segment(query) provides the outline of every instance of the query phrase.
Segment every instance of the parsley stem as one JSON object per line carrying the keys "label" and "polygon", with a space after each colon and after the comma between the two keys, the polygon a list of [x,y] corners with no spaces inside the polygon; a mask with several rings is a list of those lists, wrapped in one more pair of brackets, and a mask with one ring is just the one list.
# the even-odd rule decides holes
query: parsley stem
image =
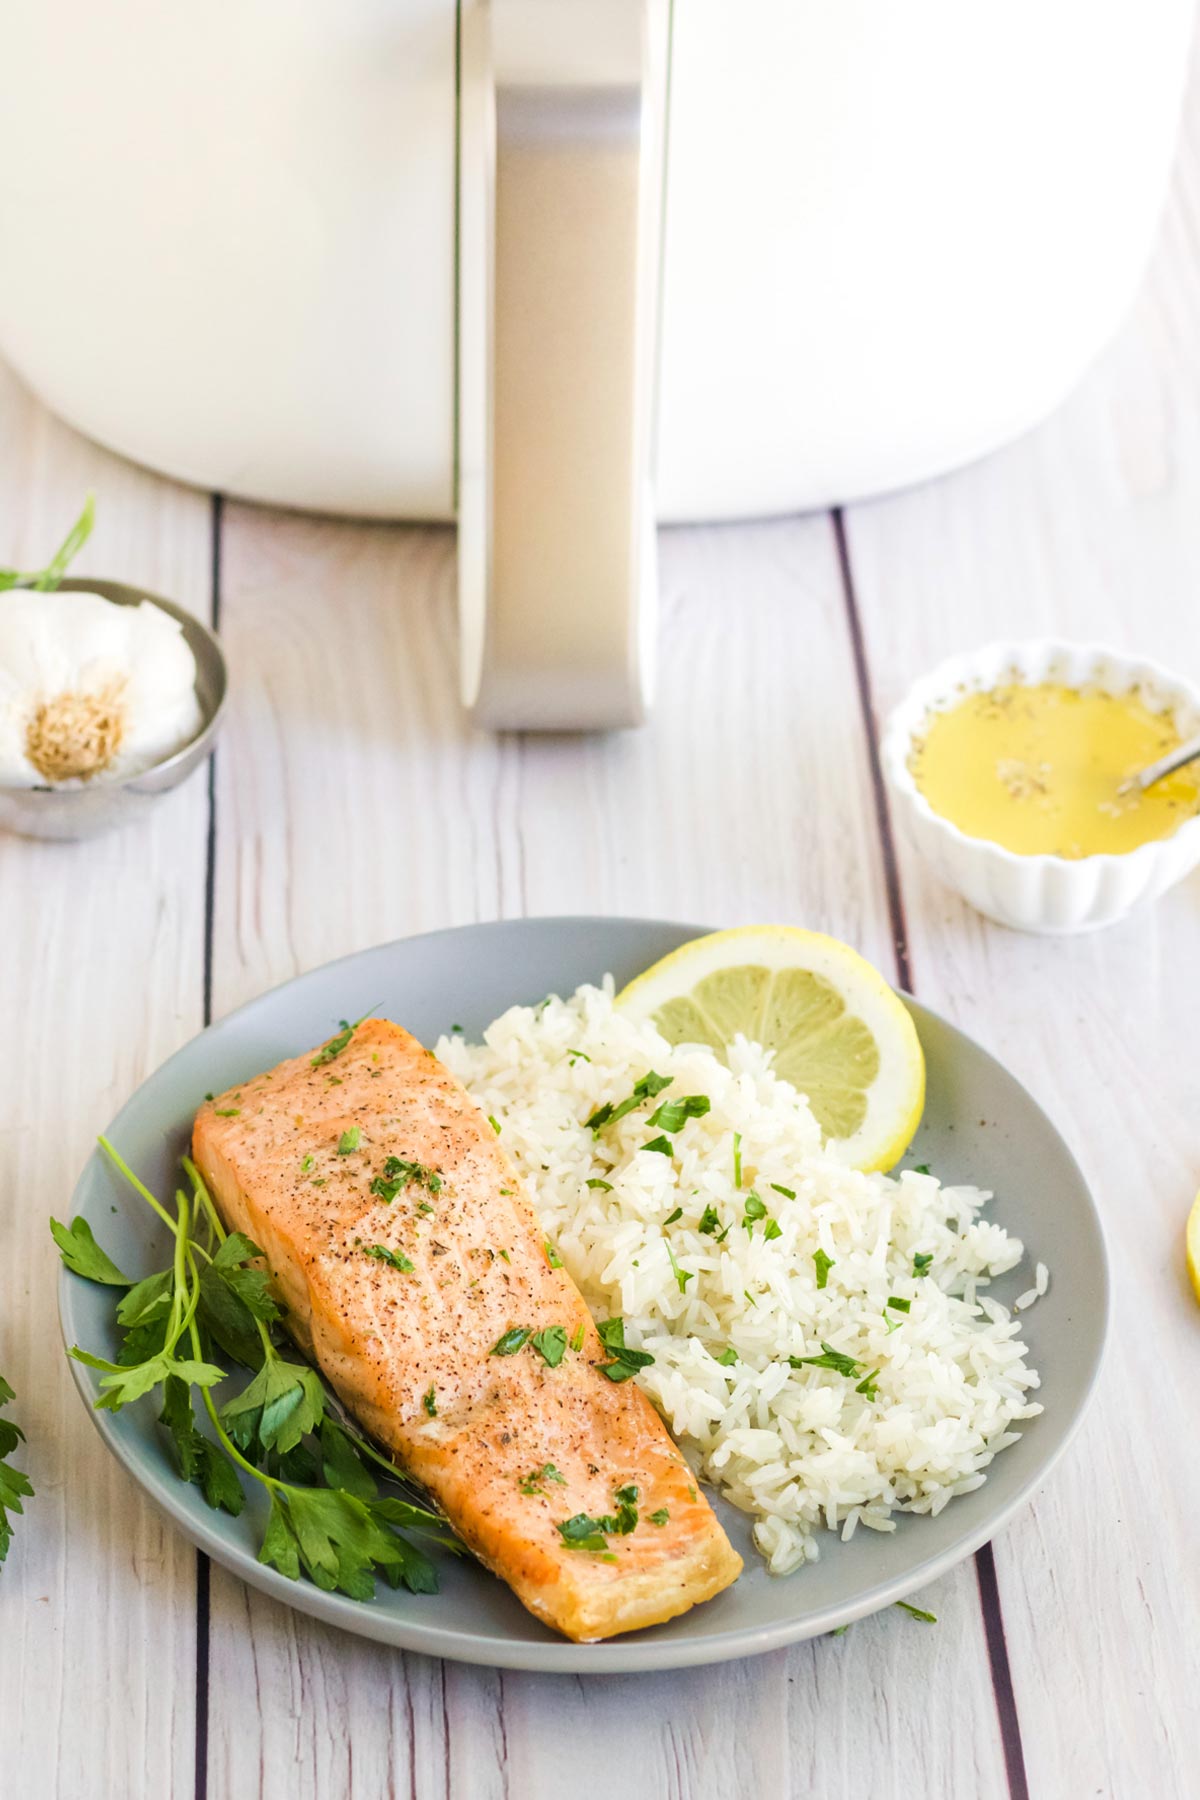
{"label": "parsley stem", "polygon": [[119,1171],[173,1232],[177,1230],[176,1224],[158,1200],[130,1169],[111,1143],[104,1136],[100,1136],[97,1142]]}

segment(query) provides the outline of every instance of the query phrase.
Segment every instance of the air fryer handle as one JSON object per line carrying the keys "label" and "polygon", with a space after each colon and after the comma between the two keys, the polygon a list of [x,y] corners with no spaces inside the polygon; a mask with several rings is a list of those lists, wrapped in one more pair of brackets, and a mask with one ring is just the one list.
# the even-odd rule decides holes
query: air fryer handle
{"label": "air fryer handle", "polygon": [[462,13],[459,246],[460,259],[459,580],[463,700],[481,724],[500,729],[581,730],[636,724],[645,717],[652,686],[656,577],[651,469],[667,43],[665,0],[467,0]]}

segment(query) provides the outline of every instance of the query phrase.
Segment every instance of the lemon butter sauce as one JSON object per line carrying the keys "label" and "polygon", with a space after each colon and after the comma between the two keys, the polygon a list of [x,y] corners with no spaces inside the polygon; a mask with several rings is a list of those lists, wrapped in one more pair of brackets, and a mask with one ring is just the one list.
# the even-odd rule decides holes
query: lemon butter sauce
{"label": "lemon butter sauce", "polygon": [[1052,683],[1006,685],[968,694],[945,710],[932,713],[912,748],[908,769],[930,807],[971,837],[987,839],[1019,855],[1049,854],[1072,859],[1125,852],[1172,834],[1184,820],[1200,812],[1200,779],[1194,766],[1182,768],[1147,790],[1121,790],[1128,779],[1183,741],[1171,713],[1154,711],[1138,693],[1113,694]]}

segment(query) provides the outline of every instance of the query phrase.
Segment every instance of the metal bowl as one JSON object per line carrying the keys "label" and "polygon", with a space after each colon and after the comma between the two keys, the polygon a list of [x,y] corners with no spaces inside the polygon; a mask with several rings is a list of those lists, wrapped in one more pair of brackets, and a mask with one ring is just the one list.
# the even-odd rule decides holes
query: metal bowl
{"label": "metal bowl", "polygon": [[146,600],[178,622],[196,663],[195,689],[202,716],[201,728],[186,745],[150,768],[125,778],[101,779],[76,787],[16,787],[0,783],[0,827],[27,837],[68,840],[88,837],[142,817],[156,799],[185,780],[211,753],[224,710],[227,692],[227,670],[224,654],[216,636],[203,623],[174,602],[125,583],[79,577],[60,582],[62,591],[94,593],[117,604],[135,606]]}

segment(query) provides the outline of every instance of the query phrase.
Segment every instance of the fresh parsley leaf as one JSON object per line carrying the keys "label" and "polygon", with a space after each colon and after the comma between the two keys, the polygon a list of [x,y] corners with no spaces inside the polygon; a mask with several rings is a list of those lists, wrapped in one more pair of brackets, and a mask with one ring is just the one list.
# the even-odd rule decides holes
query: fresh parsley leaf
{"label": "fresh parsley leaf", "polygon": [[926,1275],[934,1259],[934,1253],[914,1253],[912,1273],[914,1277],[922,1277]]}
{"label": "fresh parsley leaf", "polygon": [[608,1553],[608,1542],[603,1528],[607,1521],[595,1519],[583,1513],[579,1513],[557,1524],[557,1528],[565,1544],[570,1548],[589,1552]]}
{"label": "fresh parsley leaf", "polygon": [[159,1418],[171,1437],[182,1479],[199,1488],[209,1506],[237,1517],[244,1508],[245,1497],[234,1466],[226,1455],[196,1428],[191,1391],[184,1381],[172,1375],[163,1383],[163,1403]]}
{"label": "fresh parsley leaf", "polygon": [[655,1359],[651,1353],[636,1350],[626,1346],[624,1336],[624,1320],[620,1315],[597,1324],[597,1330],[610,1358],[609,1362],[598,1365],[602,1374],[612,1381],[619,1383],[629,1379],[638,1369],[652,1364]]}
{"label": "fresh parsley leaf", "polygon": [[577,1328],[570,1340],[570,1347],[574,1352],[578,1352],[582,1347],[585,1335],[585,1326],[581,1323]]}
{"label": "fresh parsley leaf", "polygon": [[488,1115],[488,1120],[497,1136],[501,1134],[501,1125],[493,1115]]}
{"label": "fresh parsley leaf", "polygon": [[887,1306],[895,1311],[907,1314],[911,1309],[911,1300],[897,1296],[890,1296],[887,1301]]}
{"label": "fresh parsley leaf", "polygon": [[567,1339],[566,1328],[561,1325],[553,1325],[533,1334],[531,1341],[533,1346],[538,1352],[549,1367],[556,1368],[561,1364],[566,1351]]}
{"label": "fresh parsley leaf", "polygon": [[862,1372],[859,1364],[854,1358],[836,1350],[822,1339],[821,1344],[822,1355],[812,1357],[799,1357],[789,1356],[788,1361],[794,1369],[809,1365],[832,1370],[847,1377],[856,1377]]}
{"label": "fresh parsley leaf", "polygon": [[[23,1500],[34,1497],[34,1490],[28,1476],[9,1462],[8,1458],[24,1438],[23,1432],[11,1419],[0,1420],[0,1565],[4,1562],[12,1539],[13,1529],[10,1515],[23,1515]],[[0,1408],[14,1399],[14,1391],[4,1378],[0,1376]]]}
{"label": "fresh parsley leaf", "polygon": [[[563,1265],[562,1260],[556,1248],[552,1242],[546,1240],[544,1244],[544,1251],[549,1266],[553,1269],[561,1269]],[[507,1253],[502,1251],[501,1254],[508,1260]]]}
{"label": "fresh parsley leaf", "polygon": [[669,1157],[673,1155],[673,1147],[669,1138],[661,1134],[655,1138],[645,1143],[640,1147],[644,1151],[659,1153]]}
{"label": "fresh parsley leaf", "polygon": [[215,1116],[219,1118],[235,1118],[241,1115],[241,1109],[236,1107],[221,1109],[215,1109]]}
{"label": "fresh parsley leaf", "polygon": [[337,1155],[347,1155],[359,1149],[361,1140],[361,1128],[356,1125],[349,1128],[341,1135],[337,1148]]}
{"label": "fresh parsley leaf", "polygon": [[856,1385],[855,1391],[864,1395],[870,1402],[877,1398],[877,1381],[880,1370],[874,1370],[867,1373],[863,1380]]}
{"label": "fresh parsley leaf", "polygon": [[720,1228],[720,1217],[711,1205],[706,1205],[698,1223],[699,1234],[716,1236]]}
{"label": "fresh parsley leaf", "polygon": [[715,1359],[721,1366],[730,1367],[737,1365],[739,1361],[738,1351],[732,1346],[728,1346]]}
{"label": "fresh parsley leaf", "polygon": [[517,1354],[529,1341],[533,1335],[532,1328],[524,1327],[514,1327],[507,1330],[499,1339],[491,1350],[490,1355],[507,1356]]}
{"label": "fresh parsley leaf", "polygon": [[159,1386],[170,1376],[176,1376],[186,1383],[208,1388],[224,1378],[225,1371],[211,1364],[196,1359],[180,1359],[164,1352],[135,1365],[124,1365],[98,1358],[74,1345],[68,1353],[73,1359],[102,1373],[100,1398],[95,1402],[96,1409],[116,1411]]}
{"label": "fresh parsley leaf", "polygon": [[118,1268],[96,1242],[89,1224],[83,1216],[76,1216],[69,1228],[51,1217],[50,1224],[51,1233],[67,1268],[89,1280],[108,1285],[130,1287],[134,1284]]}
{"label": "fresh parsley leaf", "polygon": [[609,1182],[600,1178],[589,1178],[586,1183],[587,1188],[604,1191],[612,1191],[612,1184]]}
{"label": "fresh parsley leaf", "polygon": [[778,1183],[770,1183],[771,1189],[789,1200],[795,1200],[796,1196],[796,1192]]}
{"label": "fresh parsley leaf", "polygon": [[381,1262],[401,1272],[414,1273],[414,1265],[409,1257],[402,1252],[376,1243],[362,1247],[362,1253],[368,1257]]}
{"label": "fresh parsley leaf", "polygon": [[818,1249],[813,1258],[816,1272],[816,1286],[818,1290],[826,1288],[829,1270],[834,1266],[835,1259],[830,1258],[822,1249]]}
{"label": "fresh parsley leaf", "polygon": [[920,1165],[915,1165],[910,1172],[916,1173],[927,1176],[931,1173],[930,1167],[927,1163]]}
{"label": "fresh parsley leaf", "polygon": [[431,1385],[423,1397],[423,1407],[428,1416],[436,1418],[438,1411],[436,1397],[436,1387]]}
{"label": "fresh parsley leaf", "polygon": [[765,1240],[770,1241],[779,1238],[782,1234],[782,1230],[777,1221],[769,1217],[765,1224],[763,1236]]}
{"label": "fresh parsley leaf", "polygon": [[660,1527],[665,1526],[669,1519],[669,1510],[665,1506],[648,1515],[649,1521],[656,1526]]}
{"label": "fresh parsley leaf", "polygon": [[658,1127],[664,1132],[673,1134],[679,1132],[690,1118],[702,1117],[711,1111],[711,1100],[705,1095],[691,1095],[663,1102],[646,1122],[649,1128]]}
{"label": "fresh parsley leaf", "polygon": [[682,1208],[677,1206],[666,1218],[663,1222],[664,1228],[678,1221],[682,1216]]}
{"label": "fresh parsley leaf", "polygon": [[296,1448],[307,1433],[315,1430],[325,1413],[325,1395],[318,1376],[310,1367],[286,1361],[273,1353],[248,1385],[219,1411],[220,1424],[243,1453],[258,1462],[270,1451],[283,1455]]}

